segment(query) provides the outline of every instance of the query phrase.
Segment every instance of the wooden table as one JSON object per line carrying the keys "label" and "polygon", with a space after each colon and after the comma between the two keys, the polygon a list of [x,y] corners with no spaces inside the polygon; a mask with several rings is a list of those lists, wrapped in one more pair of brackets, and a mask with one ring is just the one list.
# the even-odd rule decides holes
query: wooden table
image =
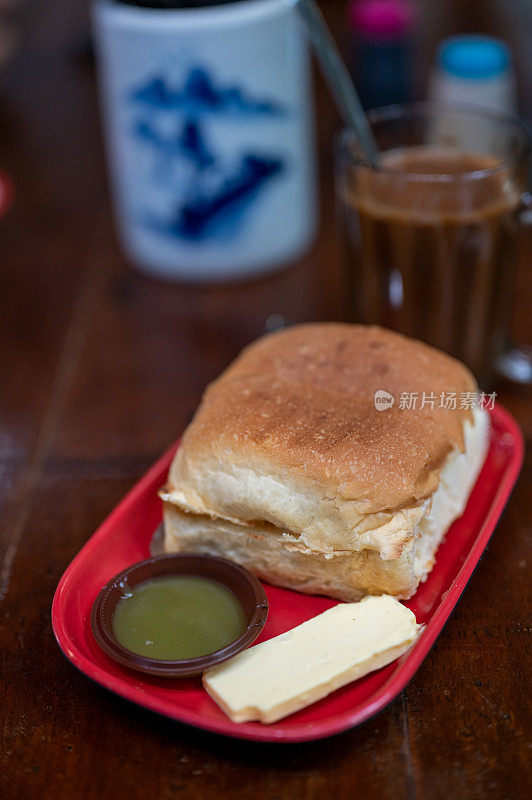
{"label": "wooden table", "polygon": [[[115,245],[105,183],[92,68],[77,53],[86,25],[84,1],[49,0],[43,14],[30,5],[24,12],[25,46],[0,83],[0,165],[14,176],[18,196],[10,213],[0,223],[1,294],[0,519],[0,710],[0,796],[6,800],[195,798],[294,800],[325,798],[464,798],[526,798],[527,661],[529,623],[526,604],[531,555],[526,543],[532,529],[531,458],[528,453],[521,479],[491,543],[457,609],[413,681],[387,710],[357,729],[318,743],[285,746],[263,745],[224,739],[160,718],[120,700],[78,673],[60,652],[51,633],[50,608],[57,581],[75,554],[130,486],[186,425],[205,386],[246,343],[262,333],[269,314],[278,313],[291,320],[341,319],[345,313],[342,271],[332,217],[329,141],[337,120],[319,84],[323,175],[323,227],[314,251],[291,269],[256,283],[220,288],[181,288],[146,280],[126,266]],[[516,317],[519,332],[532,343],[530,259],[532,239],[523,248]],[[520,421],[529,440],[532,435],[531,397],[507,390],[500,395]],[[327,14],[338,20],[342,6],[330,3]]]}

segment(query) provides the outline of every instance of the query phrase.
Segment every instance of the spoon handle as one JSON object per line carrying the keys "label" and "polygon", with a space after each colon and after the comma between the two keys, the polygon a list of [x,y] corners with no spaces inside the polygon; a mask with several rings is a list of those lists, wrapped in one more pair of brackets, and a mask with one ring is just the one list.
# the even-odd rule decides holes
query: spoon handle
{"label": "spoon handle", "polygon": [[292,0],[292,4],[306,24],[308,34],[327,81],[339,108],[341,114],[346,125],[354,130],[359,140],[363,154],[371,166],[376,166],[378,158],[378,148],[349,72],[330,31],[315,0]]}

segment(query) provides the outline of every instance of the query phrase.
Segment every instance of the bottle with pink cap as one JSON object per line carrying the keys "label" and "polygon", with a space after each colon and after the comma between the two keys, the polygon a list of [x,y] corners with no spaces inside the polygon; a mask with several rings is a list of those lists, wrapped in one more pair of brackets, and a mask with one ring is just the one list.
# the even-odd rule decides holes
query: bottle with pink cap
{"label": "bottle with pink cap", "polygon": [[416,19],[416,4],[411,0],[351,0],[348,6],[348,14],[350,34],[350,63],[354,79],[364,108],[368,109],[408,101],[412,94],[412,59],[414,32]]}

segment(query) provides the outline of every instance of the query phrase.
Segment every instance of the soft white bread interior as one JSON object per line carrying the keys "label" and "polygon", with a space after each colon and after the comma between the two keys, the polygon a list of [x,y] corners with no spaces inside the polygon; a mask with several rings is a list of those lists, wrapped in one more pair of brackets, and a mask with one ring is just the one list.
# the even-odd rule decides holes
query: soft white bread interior
{"label": "soft white bread interior", "polygon": [[[475,393],[476,383],[464,365],[421,343],[380,328],[330,324],[301,325],[264,338],[247,349],[221,377],[210,386],[174,460],[163,496],[166,551],[189,550],[221,554],[245,565],[265,580],[302,591],[355,600],[366,594],[388,593],[403,598],[411,596],[433,566],[435,551],[452,521],[463,511],[486,454],[489,437],[488,413],[460,400]],[[376,410],[374,395],[381,388],[395,396],[396,404],[384,411]],[[413,394],[419,399],[418,409],[401,407],[399,396]],[[439,403],[441,396],[456,398],[446,409]],[[422,395],[430,400],[419,408]]]}
{"label": "soft white bread interior", "polygon": [[[378,550],[363,547],[359,550],[321,553],[295,547],[293,537],[270,523],[243,524],[214,517],[187,512],[170,502],[164,502],[165,548],[167,552],[191,551],[223,556],[244,566],[266,581],[310,594],[324,594],[345,601],[355,601],[368,594],[390,594],[405,600],[414,594],[420,581],[425,580],[434,563],[436,550],[452,522],[462,514],[485,457],[489,431],[489,419],[486,411],[475,409],[473,423],[465,422],[465,452],[453,451],[447,458],[441,473],[440,482],[431,499],[425,502],[421,518],[413,529],[411,538],[397,558],[382,559]],[[399,531],[406,522],[402,512],[398,512],[392,526]]]}

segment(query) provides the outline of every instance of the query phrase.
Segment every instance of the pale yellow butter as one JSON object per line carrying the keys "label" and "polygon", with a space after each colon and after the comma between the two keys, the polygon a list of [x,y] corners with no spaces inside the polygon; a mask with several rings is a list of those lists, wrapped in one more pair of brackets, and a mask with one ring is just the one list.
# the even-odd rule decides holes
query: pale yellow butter
{"label": "pale yellow butter", "polygon": [[272,723],[320,699],[344,685],[395,660],[410,647],[417,637],[420,628],[413,613],[393,597],[392,596],[368,597],[357,603],[342,603],[283,634],[250,648],[203,674],[203,684],[207,692],[230,718],[236,722],[259,720],[264,723]]}

